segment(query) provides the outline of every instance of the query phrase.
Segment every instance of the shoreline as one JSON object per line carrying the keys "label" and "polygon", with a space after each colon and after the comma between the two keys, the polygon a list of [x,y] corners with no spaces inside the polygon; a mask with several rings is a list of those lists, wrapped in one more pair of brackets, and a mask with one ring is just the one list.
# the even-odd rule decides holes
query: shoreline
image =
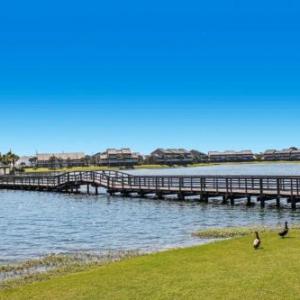
{"label": "shoreline", "polygon": [[45,173],[66,172],[92,171],[102,171],[111,170],[122,171],[143,170],[143,169],[147,170],[171,169],[184,169],[202,167],[225,166],[232,165],[236,166],[237,165],[269,165],[276,164],[274,165],[281,164],[300,164],[300,161],[251,161],[247,162],[229,162],[201,163],[197,163],[189,165],[176,165],[172,166],[168,165],[138,165],[131,168],[116,167],[96,166],[83,167],[63,168],[56,169],[42,168],[24,168],[24,174],[37,173]]}
{"label": "shoreline", "polygon": [[[268,233],[273,233],[280,230],[280,227],[268,226],[248,226],[232,227],[219,227],[202,229],[192,232],[191,236],[197,238],[198,242],[181,245],[166,246],[159,249],[147,250],[107,250],[99,253],[95,252],[81,252],[59,253],[55,254],[51,253],[41,257],[8,263],[0,264],[0,291],[11,287],[22,286],[25,284],[40,281],[54,277],[58,275],[66,275],[75,273],[130,259],[143,256],[155,255],[160,253],[169,252],[197,247],[203,247],[207,245],[252,235],[256,230],[263,234]],[[300,231],[300,224],[293,224],[291,228],[294,231]]]}
{"label": "shoreline", "polygon": [[[261,233],[262,247],[258,250],[254,250],[252,245],[253,239],[252,233],[244,236],[221,240],[217,240],[204,245],[169,250],[145,255],[129,257],[102,265],[77,266],[71,270],[66,268],[55,272],[30,276],[26,280],[22,279],[6,282],[0,291],[0,299],[98,299],[100,294],[102,299],[156,299],[159,295],[159,299],[190,298],[221,299],[222,295],[239,298],[247,293],[247,299],[268,299],[270,289],[280,298],[295,299],[300,290],[300,283],[296,275],[300,270],[299,255],[298,251],[300,244],[300,230],[291,228],[288,238],[282,239],[278,237],[277,232],[267,231]],[[263,298],[261,291],[269,291]],[[283,288],[289,283],[290,289]],[[289,253],[288,260],[285,254]],[[268,270],[267,274],[263,270]],[[243,272],[243,277],[239,276]]]}

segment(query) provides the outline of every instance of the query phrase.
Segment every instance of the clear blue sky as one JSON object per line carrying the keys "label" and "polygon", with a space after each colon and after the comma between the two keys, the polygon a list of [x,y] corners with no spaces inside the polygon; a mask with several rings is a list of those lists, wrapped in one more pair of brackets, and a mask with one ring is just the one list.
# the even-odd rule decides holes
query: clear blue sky
{"label": "clear blue sky", "polygon": [[250,149],[261,151],[267,148],[281,148],[293,145],[300,146],[300,1],[215,1],[55,1],[7,1],[0,6],[0,151],[5,152],[11,148],[19,154],[53,151],[84,151],[91,154],[109,147],[129,146],[135,150],[147,153],[157,147],[178,147],[195,148],[201,150]]}

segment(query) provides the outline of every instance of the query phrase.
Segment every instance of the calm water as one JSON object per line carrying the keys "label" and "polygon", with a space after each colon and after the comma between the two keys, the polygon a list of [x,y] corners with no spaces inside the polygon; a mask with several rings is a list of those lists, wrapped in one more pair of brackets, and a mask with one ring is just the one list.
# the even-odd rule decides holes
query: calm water
{"label": "calm water", "polygon": [[[164,201],[134,198],[109,197],[104,194],[97,196],[75,195],[35,192],[7,191],[2,190],[0,194],[0,263],[34,258],[51,253],[61,253],[83,251],[100,252],[104,250],[138,250],[149,251],[201,243],[205,241],[192,237],[191,233],[198,229],[207,227],[241,225],[272,225],[282,223],[284,219],[294,223],[300,223],[300,211],[268,209],[262,210],[258,207],[246,208],[243,203],[234,207],[220,205],[216,203],[204,204],[193,202]],[[280,165],[233,165],[199,168],[163,170],[146,170],[132,171],[132,173],[149,174],[274,174],[300,174],[300,165],[294,164],[284,164]]]}

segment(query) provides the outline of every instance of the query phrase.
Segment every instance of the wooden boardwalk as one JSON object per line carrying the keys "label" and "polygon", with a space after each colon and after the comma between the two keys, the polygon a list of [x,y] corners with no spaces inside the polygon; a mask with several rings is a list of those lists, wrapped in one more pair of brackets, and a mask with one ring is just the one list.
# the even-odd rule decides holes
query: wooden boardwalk
{"label": "wooden boardwalk", "polygon": [[0,188],[7,189],[14,189],[44,191],[65,192],[79,192],[81,186],[86,186],[89,194],[91,186],[98,195],[98,188],[102,187],[106,189],[108,193],[112,195],[120,193],[124,196],[130,196],[137,193],[141,198],[151,194],[155,194],[157,198],[162,199],[170,195],[176,195],[178,199],[182,200],[189,196],[198,196],[201,201],[207,201],[211,197],[222,197],[224,203],[229,203],[234,204],[235,199],[239,199],[246,198],[246,205],[252,205],[252,199],[254,198],[260,203],[261,207],[265,207],[265,202],[269,200],[276,200],[276,205],[280,208],[280,201],[284,198],[291,204],[291,208],[295,210],[297,202],[300,202],[300,176],[191,176],[149,176],[131,175],[123,172],[115,171],[87,171],[83,172],[69,172],[57,175],[18,175],[0,176]]}

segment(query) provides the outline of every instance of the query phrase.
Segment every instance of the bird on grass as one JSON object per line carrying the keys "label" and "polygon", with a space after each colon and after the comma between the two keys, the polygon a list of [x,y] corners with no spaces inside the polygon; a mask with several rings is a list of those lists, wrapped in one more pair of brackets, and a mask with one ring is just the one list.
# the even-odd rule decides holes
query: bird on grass
{"label": "bird on grass", "polygon": [[255,250],[259,248],[261,244],[261,240],[257,231],[255,231],[255,239],[253,243],[253,246]]}
{"label": "bird on grass", "polygon": [[288,234],[289,230],[288,226],[288,222],[285,222],[285,226],[283,230],[277,234],[283,238]]}

